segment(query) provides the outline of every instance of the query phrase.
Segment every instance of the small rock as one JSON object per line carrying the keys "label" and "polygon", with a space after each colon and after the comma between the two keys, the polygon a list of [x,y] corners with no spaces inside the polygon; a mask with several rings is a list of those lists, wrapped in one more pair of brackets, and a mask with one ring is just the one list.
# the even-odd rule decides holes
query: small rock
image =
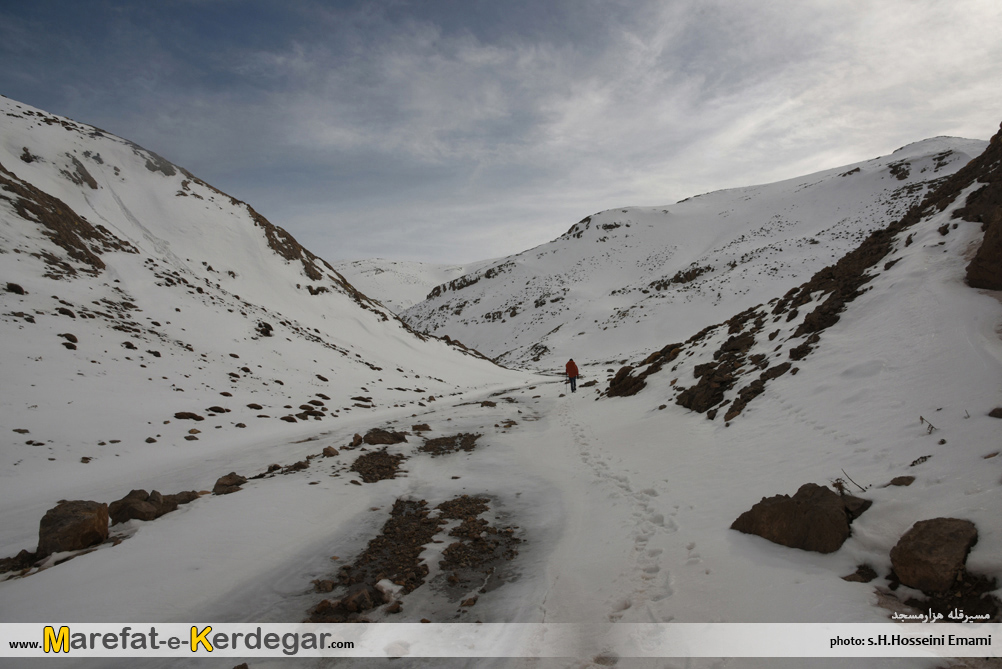
{"label": "small rock", "polygon": [[157,441],[156,439],[152,437],[148,437],[145,441],[147,443],[156,443]]}
{"label": "small rock", "polygon": [[335,457],[339,455],[339,452],[335,448],[331,446],[326,446],[322,452],[324,457]]}
{"label": "small rock", "polygon": [[989,412],[988,416],[995,418],[1002,418],[1002,407],[997,407]]}
{"label": "small rock", "polygon": [[878,574],[876,572],[871,566],[865,564],[858,566],[856,572],[843,577],[841,579],[850,582],[855,582],[868,583],[877,578]]}
{"label": "small rock", "polygon": [[915,476],[900,476],[894,478],[889,482],[888,486],[900,486],[904,487],[909,486],[915,481]]}
{"label": "small rock", "polygon": [[184,419],[199,421],[205,420],[205,418],[199,415],[192,412],[178,412],[174,414],[174,418],[183,420]]}

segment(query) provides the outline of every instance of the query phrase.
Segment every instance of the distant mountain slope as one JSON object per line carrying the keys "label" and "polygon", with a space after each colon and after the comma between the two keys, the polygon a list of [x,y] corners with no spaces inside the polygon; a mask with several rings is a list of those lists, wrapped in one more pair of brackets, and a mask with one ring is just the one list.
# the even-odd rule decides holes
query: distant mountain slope
{"label": "distant mountain slope", "polygon": [[377,258],[363,260],[335,262],[332,267],[365,294],[378,300],[396,314],[424,300],[434,287],[492,264],[495,260],[485,260],[463,265],[454,265],[394,260]]}
{"label": "distant mountain slope", "polygon": [[[768,383],[788,373],[796,375],[802,361],[824,344],[821,336],[841,322],[844,312],[872,321],[873,334],[858,330],[841,336],[857,343],[888,327],[882,322],[900,320],[902,332],[886,334],[905,347],[919,349],[924,333],[968,327],[977,321],[975,310],[969,313],[971,324],[939,317],[948,307],[940,302],[922,319],[922,297],[956,293],[957,302],[978,303],[976,288],[1002,288],[1002,256],[988,248],[1002,227],[1002,130],[983,153],[936,187],[903,217],[871,233],[861,244],[787,293],[732,316],[728,321],[704,328],[683,342],[669,343],[636,365],[620,368],[607,389],[608,396],[633,396],[647,387],[647,379],[670,367],[670,383],[659,380],[659,395],[713,419],[722,411],[725,422],[738,417],[752,400],[764,392]],[[943,385],[965,384],[965,375],[944,369],[934,377]],[[997,278],[995,283],[984,286],[980,276],[971,276],[974,267]],[[954,351],[942,351],[940,358],[957,357]],[[861,299],[872,290],[878,294]],[[989,349],[999,349],[996,340]],[[900,314],[910,309],[906,319]]]}
{"label": "distant mountain slope", "polygon": [[985,141],[942,137],[911,144],[887,156],[777,183],[715,192],[665,207],[612,209],[585,218],[556,240],[502,260],[436,287],[425,301],[406,310],[401,316],[417,329],[458,339],[508,365],[547,368],[557,367],[569,357],[594,361],[619,359],[656,348],[667,339],[683,339],[693,332],[728,317],[732,306],[749,307],[781,294],[848,251],[874,230],[903,215],[922,196],[984,149]]}
{"label": "distant mountain slope", "polygon": [[[147,150],[97,129],[0,97],[0,427],[0,476],[7,503],[0,517],[27,504],[32,523],[58,499],[81,495],[111,500],[139,486],[145,476],[167,472],[183,461],[218,459],[221,466],[250,439],[281,442],[321,422],[334,430],[341,415],[382,410],[411,411],[431,398],[504,382],[516,375],[446,342],[414,333],[383,306],[362,294],[332,268],[251,208]],[[75,481],[76,490],[46,490],[42,480],[61,473]]]}

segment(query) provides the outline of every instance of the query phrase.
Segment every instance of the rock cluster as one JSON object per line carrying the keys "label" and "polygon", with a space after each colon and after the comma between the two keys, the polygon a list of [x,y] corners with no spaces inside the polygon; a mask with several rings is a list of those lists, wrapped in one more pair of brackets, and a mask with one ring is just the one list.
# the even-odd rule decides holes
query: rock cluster
{"label": "rock cluster", "polygon": [[109,516],[113,525],[125,522],[132,519],[147,521],[153,520],[177,509],[179,505],[189,503],[200,496],[196,491],[187,491],[175,494],[164,495],[155,490],[149,493],[142,489],[133,490],[123,498],[111,503],[109,507]]}

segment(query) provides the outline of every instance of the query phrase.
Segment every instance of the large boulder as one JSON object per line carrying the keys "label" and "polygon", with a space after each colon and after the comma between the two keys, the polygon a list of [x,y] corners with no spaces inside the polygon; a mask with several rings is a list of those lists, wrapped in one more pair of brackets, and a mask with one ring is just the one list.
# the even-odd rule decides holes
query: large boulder
{"label": "large boulder", "polygon": [[46,512],[40,523],[38,548],[36,554],[39,559],[57,552],[80,550],[102,542],[109,536],[109,520],[108,505],[92,501],[75,501],[64,501]]}
{"label": "large boulder", "polygon": [[952,518],[937,518],[917,522],[901,538],[890,553],[891,563],[895,573],[902,584],[930,593],[942,593],[950,589],[964,568],[968,553],[978,539],[977,527],[971,521]]}
{"label": "large boulder", "polygon": [[851,502],[851,514],[847,506],[846,498],[825,487],[809,483],[803,485],[794,496],[778,495],[763,499],[743,514],[732,524],[731,528],[745,533],[757,535],[784,546],[825,553],[837,551],[850,535],[849,523],[869,506],[866,500],[848,497]]}

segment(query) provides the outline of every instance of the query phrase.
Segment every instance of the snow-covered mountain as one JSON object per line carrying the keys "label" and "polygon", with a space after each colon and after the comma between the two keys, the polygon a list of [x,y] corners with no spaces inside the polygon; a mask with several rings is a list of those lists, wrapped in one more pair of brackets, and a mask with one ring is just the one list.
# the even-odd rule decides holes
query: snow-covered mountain
{"label": "snow-covered mountain", "polygon": [[715,192],[666,206],[616,208],[586,217],[554,241],[495,262],[435,287],[425,300],[400,314],[415,329],[454,338],[510,366],[558,369],[568,357],[599,362],[621,359],[653,348],[666,339],[683,339],[693,332],[787,291],[858,244],[866,235],[900,217],[931,189],[985,149],[984,141],[940,137],[905,146],[890,155],[773,184]]}
{"label": "snow-covered mountain", "polygon": [[361,260],[333,262],[333,266],[337,272],[348,279],[354,286],[367,295],[373,296],[396,313],[400,312],[424,300],[434,287],[448,282],[486,266],[493,264],[494,260],[486,260],[460,265],[442,264],[377,258]]}
{"label": "snow-covered mountain", "polygon": [[[572,395],[560,379],[504,369],[438,340],[421,339],[277,228],[164,160],[101,131],[4,100],[0,200],[0,559],[24,551],[17,568],[0,574],[0,622],[295,622],[302,621],[586,623],[572,630],[573,649],[550,664],[514,657],[455,659],[454,666],[803,667],[804,658],[641,658],[625,653],[612,623],[765,622],[886,623],[892,613],[985,605],[997,623],[1002,565],[1002,459],[997,438],[1002,399],[1002,131],[973,162],[959,155],[973,140],[930,140],[852,174],[818,177],[817,200],[802,200],[769,237],[757,205],[771,190],[792,192],[792,183],[729,191],[676,205],[667,214],[627,209],[596,216],[553,244],[519,255],[510,269],[494,262],[441,293],[453,298],[517,271],[529,282],[529,261],[574,256],[589,265],[561,280],[566,302],[582,284],[599,297],[625,286],[630,299],[664,301],[661,329],[631,315],[588,331],[595,348],[628,365],[580,362],[587,382]],[[841,488],[870,501],[837,551],[812,553],[730,529],[736,518],[764,497],[793,494],[805,482]],[[238,491],[203,494],[159,517],[117,523],[107,540],[86,549],[34,555],[41,516],[60,499],[111,502],[133,489],[205,490],[230,470],[247,478]],[[950,594],[935,601],[893,574],[890,552],[915,522],[943,517],[970,522],[978,537]],[[906,214],[871,231],[894,201],[862,206],[847,196],[907,185],[889,167],[906,157],[911,171],[946,178]],[[661,270],[638,278],[634,241],[691,214],[693,223],[669,243]],[[67,655],[65,666],[177,666],[176,658],[89,659]],[[951,662],[930,657],[866,659],[856,666],[933,669]],[[403,666],[400,659],[330,658],[301,666]],[[650,286],[654,276],[670,279],[699,259],[714,267],[692,280]],[[443,666],[442,657],[408,657],[406,666]],[[253,667],[285,667],[295,660],[252,658]],[[605,248],[609,268],[575,248]],[[811,667],[845,667],[844,659],[812,658]],[[694,206],[717,199],[701,225]],[[532,647],[503,646],[503,651],[532,657]]]}
{"label": "snow-covered mountain", "polygon": [[[203,481],[162,482],[173,469],[214,458],[222,468],[235,451],[246,452],[249,433],[264,461],[270,459],[268,442],[285,442],[320,429],[335,430],[346,414],[371,412],[382,406],[409,413],[432,398],[504,382],[505,371],[461,348],[413,332],[384,307],[361,294],[335,270],[252,209],[146,149],[97,129],[0,97],[0,338],[3,342],[0,393],[0,475],[3,489],[1,555],[31,540],[41,513],[59,499],[85,493],[110,502],[135,487],[207,486],[224,472],[206,470]],[[176,419],[178,412],[194,413],[206,420]]]}

